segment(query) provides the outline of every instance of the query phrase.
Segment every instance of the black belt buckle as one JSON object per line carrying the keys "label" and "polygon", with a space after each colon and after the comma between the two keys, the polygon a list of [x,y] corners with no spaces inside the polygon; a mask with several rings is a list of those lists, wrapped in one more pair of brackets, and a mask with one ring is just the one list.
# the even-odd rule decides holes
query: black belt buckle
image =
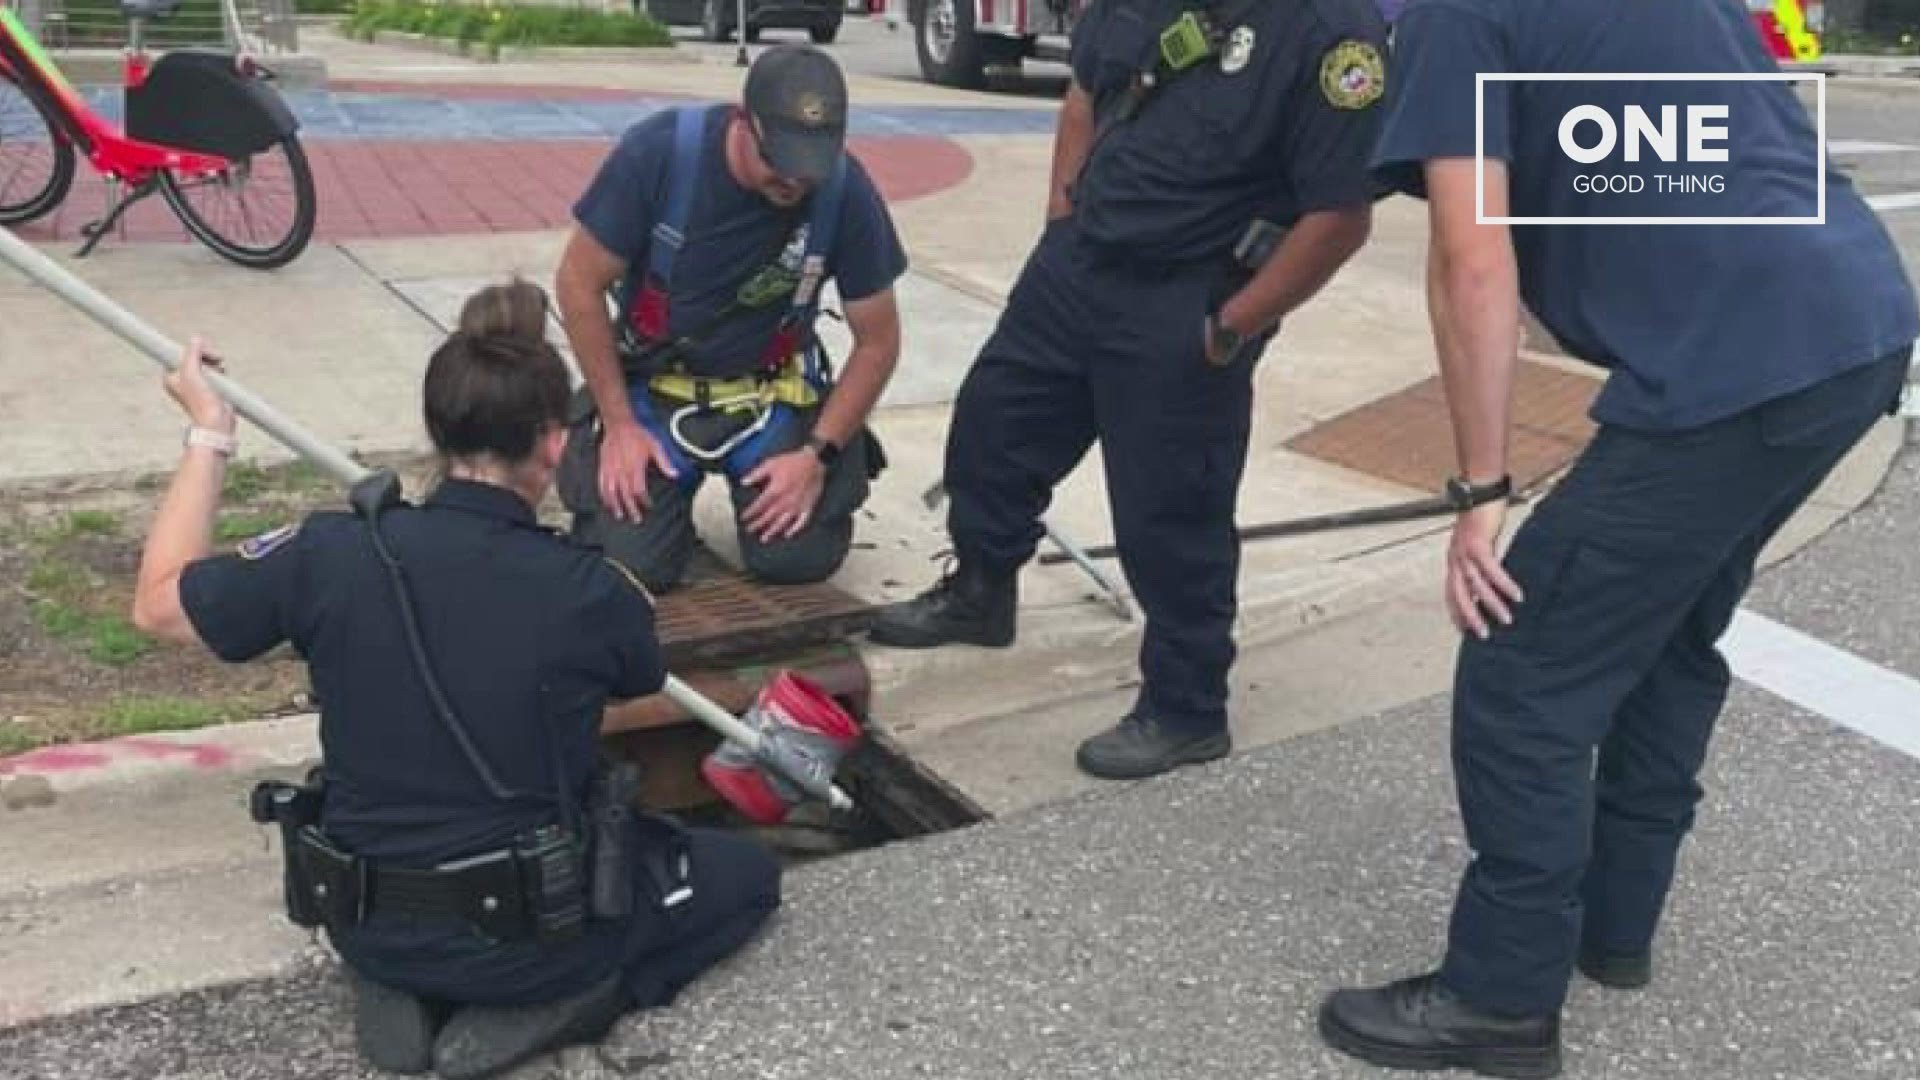
{"label": "black belt buckle", "polygon": [[1233,248],[1232,256],[1236,264],[1249,271],[1257,272],[1269,261],[1288,233],[1286,228],[1263,219],[1255,219],[1249,225]]}

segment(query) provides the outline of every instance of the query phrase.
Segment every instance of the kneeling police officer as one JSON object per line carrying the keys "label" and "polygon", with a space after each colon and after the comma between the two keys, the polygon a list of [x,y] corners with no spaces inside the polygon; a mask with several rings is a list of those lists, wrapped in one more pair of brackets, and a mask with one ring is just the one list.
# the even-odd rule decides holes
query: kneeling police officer
{"label": "kneeling police officer", "polygon": [[424,380],[424,417],[446,477],[420,506],[401,504],[389,473],[355,487],[353,513],[321,513],[243,543],[236,554],[209,554],[226,458],[235,450],[233,413],[207,380],[197,341],[166,385],[191,420],[183,459],[153,525],[140,568],[133,619],[144,632],[182,643],[202,643],[228,662],[244,662],[288,641],[307,659],[319,705],[323,763],[306,786],[264,784],[255,794],[255,818],[278,821],[286,843],[288,913],[298,925],[326,928],[356,987],[359,1048],[376,1067],[407,1074],[434,1068],[445,1078],[487,1076],[561,1045],[598,1039],[626,1008],[665,1004],[700,972],[747,941],[780,903],[778,863],[748,842],[628,811],[634,777],[596,767],[596,735],[607,700],[653,694],[665,681],[648,594],[618,566],[539,527],[535,514],[562,452],[569,387],[563,360],[543,336],[547,300],[539,288],[521,282],[484,289],[466,302],[457,331],[433,354]]}

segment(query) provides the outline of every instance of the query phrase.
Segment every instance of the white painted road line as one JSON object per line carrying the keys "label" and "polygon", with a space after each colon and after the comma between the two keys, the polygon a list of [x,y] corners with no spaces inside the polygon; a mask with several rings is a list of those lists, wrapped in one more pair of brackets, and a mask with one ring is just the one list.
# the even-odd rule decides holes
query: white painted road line
{"label": "white painted road line", "polygon": [[1860,140],[1830,140],[1828,145],[1830,155],[1866,155],[1899,153],[1920,151],[1920,146]]}
{"label": "white painted road line", "polygon": [[1920,681],[1879,666],[1751,611],[1740,609],[1720,645],[1736,677],[1915,758],[1920,758]]}
{"label": "white painted road line", "polygon": [[1869,206],[1880,211],[1909,209],[1920,207],[1920,192],[1902,192],[1870,197],[1866,200]]}

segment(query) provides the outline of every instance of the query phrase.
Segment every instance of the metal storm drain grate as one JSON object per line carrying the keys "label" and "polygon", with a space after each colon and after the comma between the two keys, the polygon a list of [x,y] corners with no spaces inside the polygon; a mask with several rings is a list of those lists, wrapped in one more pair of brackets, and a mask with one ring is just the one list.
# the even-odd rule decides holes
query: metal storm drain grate
{"label": "metal storm drain grate", "polygon": [[[1457,467],[1451,423],[1440,379],[1436,376],[1322,423],[1288,441],[1287,449],[1425,492],[1438,492]],[[1516,487],[1527,490],[1565,467],[1581,452],[1595,430],[1586,413],[1601,385],[1596,379],[1540,363],[1522,360],[1517,366],[1513,400],[1513,428],[1509,449],[1510,468]]]}
{"label": "metal storm drain grate", "polygon": [[874,606],[827,583],[796,586],[762,585],[704,555],[686,584],[658,599],[655,622],[668,666],[725,664],[761,653],[835,641],[865,629],[874,612]]}

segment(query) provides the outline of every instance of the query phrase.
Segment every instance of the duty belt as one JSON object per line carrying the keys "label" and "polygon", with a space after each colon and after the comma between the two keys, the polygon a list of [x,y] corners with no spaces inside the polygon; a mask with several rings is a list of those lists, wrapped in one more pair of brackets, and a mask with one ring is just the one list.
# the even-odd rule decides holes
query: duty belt
{"label": "duty belt", "polygon": [[297,888],[306,892],[314,921],[335,931],[359,926],[376,913],[459,917],[469,921],[482,935],[495,940],[564,940],[577,936],[584,915],[579,843],[559,828],[537,829],[510,846],[423,870],[382,864],[349,854],[330,842],[314,825],[298,829],[293,860],[298,876]]}

